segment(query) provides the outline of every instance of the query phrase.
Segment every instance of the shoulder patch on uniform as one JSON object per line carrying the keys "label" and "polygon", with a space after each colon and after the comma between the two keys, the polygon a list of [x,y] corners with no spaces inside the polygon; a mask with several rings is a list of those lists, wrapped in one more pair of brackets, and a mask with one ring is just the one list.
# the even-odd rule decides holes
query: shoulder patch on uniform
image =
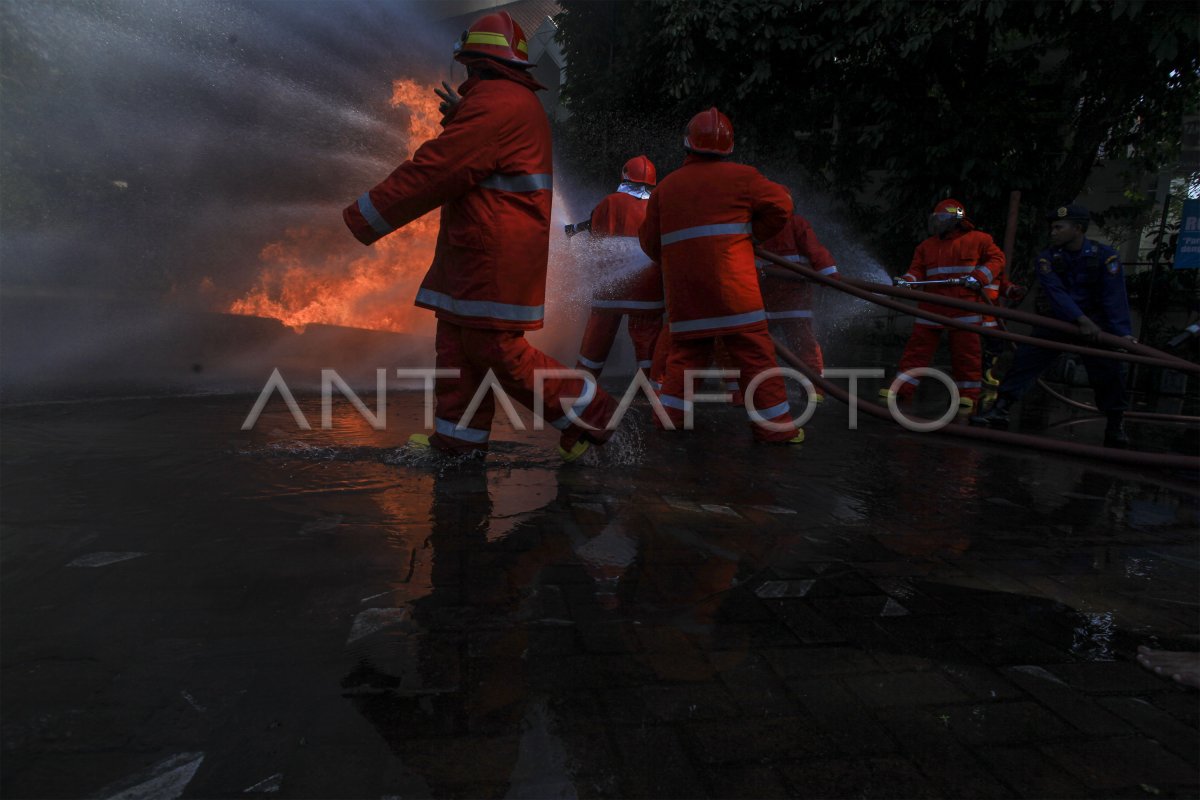
{"label": "shoulder patch on uniform", "polygon": [[1049,273],[1051,269],[1050,261],[1044,258],[1039,258],[1037,264],[1040,271],[1044,273]]}
{"label": "shoulder patch on uniform", "polygon": [[1115,275],[1121,270],[1121,266],[1118,255],[1113,255],[1104,261],[1106,270],[1110,274]]}

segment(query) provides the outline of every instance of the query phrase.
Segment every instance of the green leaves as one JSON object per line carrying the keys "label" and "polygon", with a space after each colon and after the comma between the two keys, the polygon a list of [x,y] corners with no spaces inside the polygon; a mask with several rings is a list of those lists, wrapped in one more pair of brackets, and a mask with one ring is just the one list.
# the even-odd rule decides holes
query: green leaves
{"label": "green leaves", "polygon": [[1009,190],[1021,189],[1026,202],[1037,207],[1077,196],[1101,152],[1129,154],[1132,161],[1153,166],[1175,156],[1183,114],[1199,97],[1200,27],[1192,0],[968,0],[914,3],[907,0],[655,0],[651,2],[565,0],[560,30],[570,62],[566,98],[578,121],[568,123],[568,140],[589,142],[586,167],[608,172],[627,155],[628,137],[596,133],[596,114],[643,121],[637,130],[662,129],[672,132],[664,143],[642,143],[634,149],[678,154],[678,131],[694,111],[713,103],[729,113],[739,134],[739,157],[802,165],[814,183],[828,185],[852,214],[861,214],[884,252],[906,257],[928,208],[945,190],[964,201],[982,227],[996,231],[1003,226]]}

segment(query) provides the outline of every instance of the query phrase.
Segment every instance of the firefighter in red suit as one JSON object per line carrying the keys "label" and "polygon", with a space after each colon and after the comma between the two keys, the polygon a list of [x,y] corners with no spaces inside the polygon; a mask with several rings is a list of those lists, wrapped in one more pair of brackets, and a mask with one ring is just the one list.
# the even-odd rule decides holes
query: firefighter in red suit
{"label": "firefighter in red suit", "polygon": [[[759,261],[758,265],[760,286],[765,304],[766,315],[771,326],[803,362],[819,374],[823,374],[824,361],[821,348],[814,334],[812,305],[813,287],[811,282],[780,274],[768,262]],[[787,260],[806,265],[828,277],[841,279],[835,261],[827,249],[820,242],[808,221],[799,215],[794,215],[784,229],[761,245],[763,249]],[[823,392],[817,388],[814,399],[816,403],[823,401]]]}
{"label": "firefighter in red suit", "polygon": [[[767,240],[786,225],[793,209],[787,189],[766,179],[756,169],[725,160],[733,151],[733,128],[728,119],[714,107],[695,116],[687,126],[683,146],[688,153],[682,166],[662,181],[651,196],[639,237],[645,253],[662,267],[671,341],[660,398],[672,422],[678,427],[686,418],[685,370],[705,370],[711,362],[716,339],[721,337],[730,357],[740,370],[738,380],[743,393],[756,376],[777,366],[756,272],[752,239]],[[764,379],[747,398],[748,412],[751,398],[758,412],[752,415],[752,430],[757,441],[800,444],[804,433],[793,424],[782,376]],[[761,419],[775,424],[768,427],[758,423]]]}
{"label": "firefighter in red suit", "polygon": [[[917,246],[909,270],[894,281],[900,287],[910,282],[932,280],[954,280],[959,283],[921,287],[930,295],[980,301],[980,291],[1004,270],[1004,254],[989,235],[976,229],[966,216],[964,206],[954,199],[946,199],[936,205],[927,223],[930,236]],[[981,392],[981,354],[980,335],[974,331],[949,328],[948,332],[953,379],[960,393],[960,405],[968,409],[974,406]],[[897,378],[901,382],[897,392],[900,399],[910,399],[921,380],[908,374],[908,370],[929,366],[941,340],[943,325],[915,317],[911,334],[899,364]],[[984,310],[972,311],[949,308],[932,301],[922,301],[917,307],[980,327]],[[886,398],[891,390],[883,389],[879,394]]]}
{"label": "firefighter in red suit", "polygon": [[590,244],[598,261],[602,262],[603,272],[597,275],[590,316],[583,338],[576,367],[599,377],[614,343],[623,315],[628,315],[628,332],[633,344],[638,370],[645,373],[650,369],[656,342],[661,331],[664,306],[661,271],[657,264],[649,261],[641,250],[637,237],[656,178],[655,167],[646,156],[640,155],[629,160],[623,167],[622,180],[616,191],[602,199],[590,216]]}
{"label": "firefighter in red suit", "polygon": [[[543,326],[552,194],[552,157],[549,124],[534,91],[545,89],[530,76],[525,34],[505,11],[484,15],[463,34],[454,57],[467,67],[468,78],[445,108],[442,134],[420,146],[412,157],[343,211],[344,221],[359,241],[369,244],[440,206],[441,218],[434,258],[417,294],[416,305],[435,311],[437,319],[436,350],[438,368],[460,370],[460,378],[436,379],[436,421],[433,436],[414,435],[409,443],[455,453],[487,450],[495,399],[490,390],[470,419],[464,419],[468,406],[490,371],[507,395],[533,409],[536,370],[565,368],[527,342],[523,333]],[[575,460],[592,443],[601,443],[612,433],[605,428],[616,406],[611,397],[577,377],[544,380],[545,419],[562,431],[560,449],[567,460]],[[584,426],[574,424],[563,409],[564,400]]]}

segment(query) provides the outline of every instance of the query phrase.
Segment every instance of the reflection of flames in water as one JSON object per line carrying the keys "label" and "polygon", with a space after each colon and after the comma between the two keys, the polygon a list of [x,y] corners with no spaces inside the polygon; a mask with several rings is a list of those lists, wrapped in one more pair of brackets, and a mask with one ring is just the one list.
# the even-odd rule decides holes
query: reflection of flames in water
{"label": "reflection of flames in water", "polygon": [[[346,263],[344,253],[348,247],[358,247],[346,231],[334,226],[288,228],[283,239],[267,245],[259,254],[263,265],[256,287],[230,306],[231,313],[279,318],[289,326],[300,328],[313,322],[392,331],[432,330],[433,316],[411,305],[418,284],[432,258],[438,227],[437,212],[430,213],[375,243],[360,256]],[[437,135],[440,121],[439,100],[431,88],[409,80],[394,80],[391,104],[409,111],[408,138],[410,157],[420,143]]]}

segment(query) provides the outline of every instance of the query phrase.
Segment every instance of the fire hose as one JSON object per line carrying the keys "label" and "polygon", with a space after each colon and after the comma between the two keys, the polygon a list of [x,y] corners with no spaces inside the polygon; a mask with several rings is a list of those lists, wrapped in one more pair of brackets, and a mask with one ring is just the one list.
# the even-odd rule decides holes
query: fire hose
{"label": "fire hose", "polygon": [[[1101,333],[1102,342],[1138,350],[1138,354],[1114,352],[1029,337],[959,322],[953,318],[911,308],[903,304],[877,298],[872,294],[884,294],[915,300],[928,300],[928,296],[922,293],[845,278],[838,280],[827,278],[808,268],[788,261],[770,252],[756,248],[759,257],[787,271],[869,301],[961,329],[969,329],[999,338],[1098,356],[1151,364],[1200,374],[1200,366],[1119,337]],[[946,425],[935,432],[964,438],[1029,447],[1035,449],[1133,465],[1192,470],[1200,470],[1200,457],[1114,449],[979,427]],[[853,401],[849,393],[817,374],[776,338],[775,345],[780,357],[826,393],[847,404]],[[992,309],[998,319],[1005,317],[1030,324],[1076,333],[1075,326],[1053,320],[1036,315],[996,306]],[[870,416],[893,421],[890,411],[854,397],[857,409]],[[937,303],[967,310],[978,310],[978,302],[939,296]]]}
{"label": "fire hose", "polygon": [[[875,296],[881,294],[896,298],[930,302],[946,307],[979,312],[978,301],[940,296],[933,302],[926,293],[846,278],[833,279],[819,274],[814,270],[786,260],[772,253],[756,248],[757,256],[793,273],[876,304],[954,328],[980,333],[1002,339],[1070,352],[1162,367],[1200,375],[1200,364],[1196,364],[1129,340],[1101,332],[1098,342],[1134,352],[1111,351],[984,328],[946,316]],[[1074,325],[1038,315],[995,306],[993,315],[1044,328],[1077,335],[1079,329]]]}
{"label": "fire hose", "polygon": [[[1200,422],[1200,417],[1186,415],[1166,414],[1150,412],[1127,411],[1123,413],[1126,418],[1151,422],[1195,424]],[[1069,398],[1050,387],[1046,381],[1039,377],[1037,383],[1051,397],[1071,407],[1086,411],[1098,415],[1103,413],[1096,406]],[[987,293],[980,292],[981,299],[993,309],[999,307]],[[996,317],[996,324],[1002,330],[1007,331],[1007,327],[1002,319]],[[962,285],[966,282],[961,279],[950,279],[946,282],[955,285]],[[905,286],[915,285],[922,282],[905,282]],[[923,283],[939,283],[935,281],[928,281]]]}
{"label": "fire hose", "polygon": [[[1200,417],[1196,416],[1148,412],[1127,411],[1123,413],[1126,419],[1141,420],[1151,422],[1194,424],[1200,423]],[[1045,392],[1055,399],[1071,407],[1097,414],[1102,414],[1098,408],[1090,404],[1072,399],[1056,391],[1043,380],[1039,378],[1037,383]]]}
{"label": "fire hose", "polygon": [[[949,424],[932,432],[963,438],[1028,447],[1034,449],[1137,466],[1200,471],[1200,457],[1159,453],[1149,453],[1132,450],[1123,450],[991,429],[957,424]],[[825,393],[848,405],[853,401],[859,411],[878,419],[895,422],[889,410],[860,398],[851,398],[848,392],[816,373],[778,339],[773,337],[777,354],[786,363],[797,370]],[[907,415],[913,422],[931,422],[929,420]]]}

